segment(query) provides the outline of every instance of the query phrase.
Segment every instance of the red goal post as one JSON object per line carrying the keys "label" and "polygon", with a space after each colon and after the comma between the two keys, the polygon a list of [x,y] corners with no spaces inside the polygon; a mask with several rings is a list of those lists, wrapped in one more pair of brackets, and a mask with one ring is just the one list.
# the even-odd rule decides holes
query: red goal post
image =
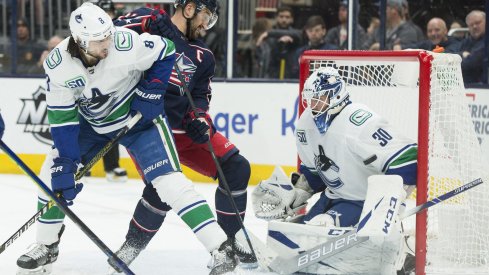
{"label": "red goal post", "polygon": [[[305,52],[300,59],[300,74],[299,91],[302,91],[305,80],[317,68],[323,66],[333,66],[338,69],[345,81],[353,102],[363,103],[380,113],[418,143],[418,168],[416,198],[416,206],[421,204],[478,177],[482,177],[483,170],[480,149],[470,117],[460,67],[461,58],[457,55],[419,51],[330,51],[314,50]],[[474,273],[489,274],[489,237],[479,237],[489,233],[489,202],[476,194],[484,190],[489,191],[484,183],[480,188],[436,206],[431,210],[418,212],[411,234],[416,236],[416,274],[461,272],[454,270],[457,266]],[[458,234],[466,236],[462,238],[470,244],[458,249],[451,242],[461,243]],[[478,217],[461,218],[467,211],[477,211]],[[303,112],[302,99],[299,94],[299,115]],[[482,225],[472,225],[480,221]]]}

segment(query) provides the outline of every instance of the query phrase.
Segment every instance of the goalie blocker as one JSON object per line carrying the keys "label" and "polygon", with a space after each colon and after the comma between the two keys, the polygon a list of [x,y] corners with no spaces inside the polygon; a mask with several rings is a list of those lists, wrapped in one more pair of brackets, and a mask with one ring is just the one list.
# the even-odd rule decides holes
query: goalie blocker
{"label": "goalie blocker", "polygon": [[[266,267],[281,274],[288,274],[297,271],[316,274],[347,274],[351,273],[366,274],[393,274],[402,269],[406,254],[404,238],[400,224],[397,219],[401,203],[406,197],[401,176],[392,176],[378,175],[369,177],[367,196],[361,215],[360,222],[354,227],[340,227],[328,225],[318,226],[307,224],[302,224],[302,215],[298,215],[291,211],[293,202],[298,198],[297,191],[280,168],[276,168],[273,175],[267,180],[260,183],[253,193],[253,204],[257,217],[270,219],[269,216],[277,216],[282,213],[279,219],[271,220],[268,227],[268,233],[266,247],[261,247],[258,252],[262,267]],[[273,214],[267,215],[267,210]]]}

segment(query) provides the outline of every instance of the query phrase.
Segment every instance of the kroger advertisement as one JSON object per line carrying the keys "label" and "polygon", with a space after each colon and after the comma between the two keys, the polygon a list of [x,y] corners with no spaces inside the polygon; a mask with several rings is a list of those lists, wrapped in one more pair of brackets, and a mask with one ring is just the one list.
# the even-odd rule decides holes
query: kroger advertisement
{"label": "kroger advertisement", "polygon": [[[281,165],[288,172],[294,171],[297,161],[297,152],[295,148],[294,127],[298,114],[297,110],[298,98],[298,83],[260,83],[218,82],[213,84],[213,94],[210,112],[216,128],[238,146],[242,153],[252,163],[252,174],[251,183],[255,184],[270,175],[275,165]],[[0,86],[6,95],[2,95],[0,105],[6,124],[6,129],[4,140],[33,170],[39,171],[45,155],[50,149],[52,142],[49,130],[46,109],[44,79],[8,78],[0,78]],[[469,89],[467,92],[470,114],[473,120],[475,130],[484,152],[484,157],[489,158],[489,91],[480,89]],[[0,173],[20,173],[20,171],[5,154],[0,154]],[[137,177],[137,173],[125,151],[121,146],[121,165],[127,169],[130,177]],[[198,181],[210,181],[210,179],[201,176],[187,169],[183,171],[192,179]],[[99,163],[91,173],[96,176],[103,176],[103,169]]]}

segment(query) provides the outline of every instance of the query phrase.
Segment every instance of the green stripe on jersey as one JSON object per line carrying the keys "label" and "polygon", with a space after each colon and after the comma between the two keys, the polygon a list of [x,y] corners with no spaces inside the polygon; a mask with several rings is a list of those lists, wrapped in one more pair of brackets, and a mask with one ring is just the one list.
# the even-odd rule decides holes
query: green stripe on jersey
{"label": "green stripe on jersey", "polygon": [[181,218],[192,230],[199,225],[208,220],[213,219],[214,219],[214,216],[208,204],[204,202],[204,204],[199,205],[193,209],[192,209],[181,216]]}
{"label": "green stripe on jersey", "polygon": [[69,123],[77,123],[79,122],[78,113],[78,107],[68,110],[49,110],[48,108],[48,120],[50,125],[53,126],[61,125]]}
{"label": "green stripe on jersey", "polygon": [[[101,123],[105,123],[114,121],[119,119],[124,116],[128,113],[130,112],[130,108],[132,100],[132,95],[128,100],[119,106],[109,115],[104,119]],[[92,122],[95,124],[100,124],[100,123]]]}
{"label": "green stripe on jersey", "polygon": [[[65,216],[65,214],[59,209],[57,205],[53,205],[46,213],[39,218],[39,219],[46,220],[56,220],[63,219]],[[37,207],[39,211],[45,204],[38,201],[38,204]]]}
{"label": "green stripe on jersey", "polygon": [[405,151],[401,154],[394,160],[390,163],[389,167],[392,168],[392,167],[401,166],[406,163],[416,161],[417,159],[417,155],[418,151],[417,147],[412,147]]}
{"label": "green stripe on jersey", "polygon": [[164,135],[164,141],[167,146],[164,146],[168,148],[167,152],[171,158],[171,159],[175,166],[176,171],[181,172],[181,168],[180,163],[172,137],[171,131],[168,126],[165,120],[160,117],[162,116],[158,116],[156,119],[157,124],[156,126],[161,128],[161,130]]}
{"label": "green stripe on jersey", "polygon": [[166,44],[165,54],[165,58],[167,56],[175,53],[175,45],[173,41],[169,40],[170,39],[163,38],[163,40]]}

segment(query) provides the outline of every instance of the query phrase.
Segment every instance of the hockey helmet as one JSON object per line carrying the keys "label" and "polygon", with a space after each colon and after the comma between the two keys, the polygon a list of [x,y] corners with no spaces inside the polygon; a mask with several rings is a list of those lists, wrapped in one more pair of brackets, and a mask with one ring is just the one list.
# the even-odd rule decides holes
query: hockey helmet
{"label": "hockey helmet", "polygon": [[104,40],[112,36],[115,32],[115,28],[109,15],[99,7],[89,2],[85,2],[79,7],[71,13],[69,24],[71,34],[79,46],[87,52],[91,42]]}
{"label": "hockey helmet", "polygon": [[313,72],[306,80],[302,94],[302,103],[305,108],[310,108],[315,119],[326,113],[328,117],[341,111],[348,101],[349,97],[349,94],[346,89],[344,81],[338,72],[338,70],[332,67],[322,67]]}
{"label": "hockey helmet", "polygon": [[207,30],[213,27],[217,21],[218,17],[218,12],[217,14],[218,6],[217,0],[175,0],[175,5],[174,3],[175,8],[179,6],[185,7],[185,6],[191,2],[195,3],[197,12],[198,13],[204,9],[208,10],[210,13],[210,17],[209,17],[206,30]]}

